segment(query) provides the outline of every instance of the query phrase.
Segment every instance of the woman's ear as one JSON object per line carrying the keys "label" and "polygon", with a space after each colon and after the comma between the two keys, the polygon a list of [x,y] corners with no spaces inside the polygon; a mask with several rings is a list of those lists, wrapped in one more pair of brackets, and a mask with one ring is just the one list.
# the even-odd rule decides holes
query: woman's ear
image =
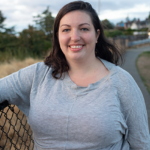
{"label": "woman's ear", "polygon": [[100,29],[97,29],[97,41],[100,35]]}

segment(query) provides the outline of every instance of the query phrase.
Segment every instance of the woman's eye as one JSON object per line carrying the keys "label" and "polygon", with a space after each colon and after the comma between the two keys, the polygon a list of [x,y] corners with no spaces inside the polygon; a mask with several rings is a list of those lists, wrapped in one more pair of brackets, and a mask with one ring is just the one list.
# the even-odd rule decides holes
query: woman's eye
{"label": "woman's eye", "polygon": [[70,30],[68,29],[64,29],[63,32],[68,32]]}
{"label": "woman's eye", "polygon": [[88,29],[87,28],[83,28],[80,30],[84,31],[88,31]]}

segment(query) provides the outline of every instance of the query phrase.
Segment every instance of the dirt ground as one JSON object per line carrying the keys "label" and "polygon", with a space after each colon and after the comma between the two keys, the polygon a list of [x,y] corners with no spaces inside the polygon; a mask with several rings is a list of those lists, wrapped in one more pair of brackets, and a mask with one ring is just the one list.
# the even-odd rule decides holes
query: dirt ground
{"label": "dirt ground", "polygon": [[136,66],[137,64],[137,68],[142,79],[149,92],[150,92],[150,52],[145,52],[141,54],[140,55],[137,59]]}

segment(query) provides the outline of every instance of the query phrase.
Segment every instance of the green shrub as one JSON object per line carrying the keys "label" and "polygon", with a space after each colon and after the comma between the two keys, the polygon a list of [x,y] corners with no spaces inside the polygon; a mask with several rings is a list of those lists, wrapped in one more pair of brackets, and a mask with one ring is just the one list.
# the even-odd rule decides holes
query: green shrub
{"label": "green shrub", "polygon": [[47,52],[51,47],[51,42],[47,40],[47,37],[44,32],[40,30],[36,30],[31,26],[29,26],[29,28],[22,31],[19,36],[18,38],[13,35],[5,34],[0,33],[0,61],[8,61],[14,57],[14,58],[21,59],[21,60],[27,57],[39,58],[43,58]]}
{"label": "green shrub", "polygon": [[104,33],[106,37],[115,37],[123,35],[123,32],[119,30],[104,30]]}

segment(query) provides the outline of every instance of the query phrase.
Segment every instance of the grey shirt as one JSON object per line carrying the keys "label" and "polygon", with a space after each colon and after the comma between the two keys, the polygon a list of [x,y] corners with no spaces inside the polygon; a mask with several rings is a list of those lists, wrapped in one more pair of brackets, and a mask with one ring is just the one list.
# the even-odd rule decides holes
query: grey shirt
{"label": "grey shirt", "polygon": [[45,65],[43,62],[32,65],[4,78],[0,79],[0,102],[7,100],[12,104],[16,104],[28,118],[28,122],[32,129],[35,145],[35,150],[150,150],[150,137],[149,133],[147,113],[143,96],[139,88],[129,73],[122,69],[120,67],[101,59],[101,60],[110,72],[107,76],[95,83],[91,84],[87,87],[81,87],[72,82],[67,73],[64,73],[64,75],[61,79],[57,80],[52,77],[52,69]]}

